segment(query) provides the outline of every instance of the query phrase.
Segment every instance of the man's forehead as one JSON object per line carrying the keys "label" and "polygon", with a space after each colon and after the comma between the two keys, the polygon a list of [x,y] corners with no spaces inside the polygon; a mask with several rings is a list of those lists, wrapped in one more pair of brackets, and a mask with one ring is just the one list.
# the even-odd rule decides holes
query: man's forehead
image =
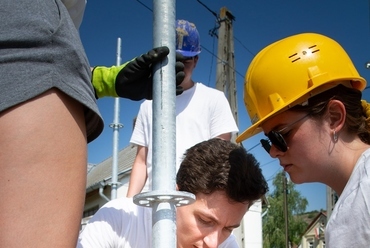
{"label": "man's forehead", "polygon": [[196,194],[196,201],[193,203],[195,208],[194,211],[196,211],[200,214],[206,215],[210,218],[214,219],[218,222],[224,219],[235,220],[235,223],[230,224],[233,226],[238,225],[240,221],[248,209],[249,207],[247,203],[241,203],[233,201],[229,199],[224,191],[216,191],[210,194],[206,194],[200,193]]}

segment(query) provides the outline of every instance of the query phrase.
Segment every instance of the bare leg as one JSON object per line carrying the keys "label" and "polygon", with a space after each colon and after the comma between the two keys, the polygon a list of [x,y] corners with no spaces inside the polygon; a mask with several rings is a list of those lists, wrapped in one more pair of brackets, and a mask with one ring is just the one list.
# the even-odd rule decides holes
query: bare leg
{"label": "bare leg", "polygon": [[75,247],[78,235],[85,194],[87,156],[86,135],[82,105],[59,91],[53,89],[27,102],[14,107],[0,114],[0,247]]}

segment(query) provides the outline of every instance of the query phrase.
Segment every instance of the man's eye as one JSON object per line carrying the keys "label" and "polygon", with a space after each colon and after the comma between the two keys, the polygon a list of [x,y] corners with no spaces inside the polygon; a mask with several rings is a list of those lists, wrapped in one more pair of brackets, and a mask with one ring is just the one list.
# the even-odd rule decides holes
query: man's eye
{"label": "man's eye", "polygon": [[201,223],[206,224],[210,224],[211,222],[212,221],[208,221],[203,219],[199,217],[198,219]]}

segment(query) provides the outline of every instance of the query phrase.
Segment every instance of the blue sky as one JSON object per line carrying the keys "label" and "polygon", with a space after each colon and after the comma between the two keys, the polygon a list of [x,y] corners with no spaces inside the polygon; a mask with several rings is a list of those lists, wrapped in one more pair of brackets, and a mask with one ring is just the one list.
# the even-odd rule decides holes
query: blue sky
{"label": "blue sky", "polygon": [[[226,7],[235,17],[235,21],[233,25],[237,89],[239,128],[242,132],[250,123],[243,101],[243,85],[245,72],[254,55],[267,45],[286,36],[304,32],[314,32],[324,34],[337,40],[345,49],[351,57],[361,76],[370,81],[370,70],[365,69],[365,63],[370,60],[370,52],[369,1],[363,0],[350,1],[346,0],[244,0],[201,0],[209,9],[218,14],[222,7]],[[122,39],[121,51],[122,63],[140,54],[145,52],[153,47],[152,14],[153,1],[143,0],[88,0],[84,18],[80,31],[81,37],[91,66],[101,65],[110,66],[116,64],[117,41],[118,36]],[[176,4],[176,18],[188,20],[195,23],[201,36],[201,44],[203,48],[198,64],[193,75],[193,79],[215,88],[217,42],[217,38],[208,34],[216,25],[216,17],[196,0],[178,0]],[[99,99],[98,104],[105,122],[105,128],[100,137],[88,145],[89,155],[87,160],[91,163],[99,163],[112,155],[113,137],[112,129],[108,126],[113,122],[114,115],[114,98],[109,98]],[[258,135],[243,142],[244,147],[254,154],[260,163],[264,175],[271,185],[272,180],[276,174],[281,169],[277,160],[271,159],[259,144],[259,140],[263,135]],[[139,109],[140,102],[136,102],[125,99],[120,99],[120,122],[125,126],[120,130],[119,149],[122,149],[128,145],[132,130],[132,122]],[[310,202],[307,210],[326,209],[326,186],[316,183],[296,185],[296,187],[306,199]],[[370,101],[370,90],[365,90],[363,98]]]}

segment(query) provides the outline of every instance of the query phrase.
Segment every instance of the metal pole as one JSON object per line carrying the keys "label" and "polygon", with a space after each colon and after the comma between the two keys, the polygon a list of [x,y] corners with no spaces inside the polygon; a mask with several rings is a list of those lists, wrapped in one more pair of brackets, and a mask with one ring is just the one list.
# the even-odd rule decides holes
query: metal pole
{"label": "metal pole", "polygon": [[[153,0],[153,7],[154,20],[153,27],[153,33],[154,47],[166,45],[171,51],[166,62],[159,66],[154,74],[153,105],[153,134],[153,147],[162,148],[153,150],[153,190],[175,190],[176,160],[175,152],[176,142],[176,107],[175,109],[176,99],[175,88],[173,82],[175,82],[175,34],[175,1],[171,0]],[[163,180],[163,177],[170,179],[168,180]]]}
{"label": "metal pole", "polygon": [[[114,118],[113,123],[109,125],[113,130],[113,153],[112,160],[113,158],[112,165],[112,172],[111,193],[111,198],[112,200],[117,198],[118,178],[118,155],[119,133],[119,129],[123,127],[123,126],[119,121],[119,98],[117,97],[115,98],[114,111]],[[121,63],[121,38],[117,38],[117,49],[116,64],[118,67]]]}
{"label": "metal pole", "polygon": [[175,68],[175,0],[153,0],[153,33],[154,47],[166,46],[171,50],[167,60],[155,66],[153,74],[153,153],[152,158],[153,174],[153,192],[143,193],[134,196],[134,202],[139,205],[152,207],[152,240],[153,248],[175,248],[177,243],[176,234],[176,211],[175,207],[185,205],[194,201],[194,195],[189,193],[176,191],[176,117]]}

